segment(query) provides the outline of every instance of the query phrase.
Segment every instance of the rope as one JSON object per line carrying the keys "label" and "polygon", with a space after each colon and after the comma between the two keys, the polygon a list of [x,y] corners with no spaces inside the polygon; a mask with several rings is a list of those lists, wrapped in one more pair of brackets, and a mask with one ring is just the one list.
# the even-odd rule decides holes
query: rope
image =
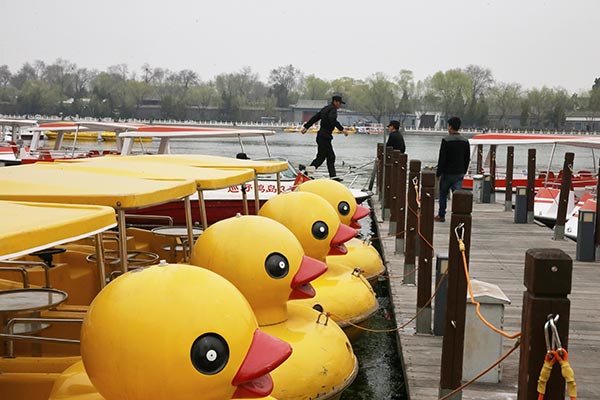
{"label": "rope", "polygon": [[537,392],[538,390],[538,400],[543,400],[546,391],[546,387],[552,371],[553,366],[557,360],[561,366],[561,373],[567,384],[567,392],[571,400],[575,400],[577,396],[577,390],[574,376],[574,372],[568,361],[568,352],[564,349],[560,348],[555,350],[553,349],[548,351],[545,357],[538,381]]}
{"label": "rope", "polygon": [[481,372],[476,376],[456,389],[440,398],[439,400],[447,400],[455,394],[461,391],[476,381],[507,358],[509,356],[520,346],[520,339],[514,343],[513,347],[487,368]]}
{"label": "rope", "polygon": [[497,328],[493,325],[487,321],[480,311],[480,303],[474,299],[474,296],[472,290],[466,257],[465,249],[465,245],[462,238],[458,238],[458,242],[460,251],[462,256],[463,263],[463,267],[468,287],[470,298],[471,303],[476,306],[476,312],[480,320],[487,326],[495,332],[509,339],[515,339],[521,337],[521,332],[516,333],[511,335]]}
{"label": "rope", "polygon": [[340,317],[340,316],[333,313],[327,313],[327,316],[330,316],[336,318],[338,322],[343,322],[348,324],[358,329],[369,332],[378,333],[387,333],[396,332],[402,330],[417,318],[431,303],[437,294],[442,284],[447,276],[445,272],[441,278],[432,295],[423,307],[421,307],[413,317],[405,323],[400,326],[396,328],[390,329],[372,329],[361,326],[353,323]]}

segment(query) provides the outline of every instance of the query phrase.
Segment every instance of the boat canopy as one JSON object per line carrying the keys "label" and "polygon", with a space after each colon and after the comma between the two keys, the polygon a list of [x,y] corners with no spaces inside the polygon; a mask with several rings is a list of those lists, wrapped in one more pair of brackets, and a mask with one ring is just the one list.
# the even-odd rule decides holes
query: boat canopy
{"label": "boat canopy", "polygon": [[[132,155],[126,156],[112,155],[108,155],[104,157],[97,157],[92,160],[97,161],[110,163],[121,160],[126,160],[131,162],[158,163],[208,168],[243,169],[253,169],[258,174],[269,174],[286,171],[288,167],[287,161],[281,160],[247,160],[218,156],[194,154],[159,154],[155,155]],[[72,161],[87,161],[84,159],[80,159]]]}
{"label": "boat canopy", "polygon": [[594,148],[600,148],[600,137],[585,135],[557,135],[535,134],[516,134],[489,133],[485,134],[478,134],[469,139],[470,145],[517,145],[540,144],[556,144]]}
{"label": "boat canopy", "polygon": [[37,125],[37,121],[36,120],[14,119],[4,119],[0,118],[0,126],[24,127],[32,127]]}
{"label": "boat canopy", "polygon": [[136,138],[146,138],[148,137],[160,139],[158,154],[168,154],[170,151],[169,143],[171,139],[190,138],[200,139],[219,138],[238,138],[241,144],[242,138],[255,137],[262,137],[266,145],[266,137],[275,135],[275,131],[271,130],[218,128],[208,127],[161,126],[154,126],[146,125],[132,132],[125,132],[118,135],[123,141],[121,152],[124,156],[131,153],[133,144]]}
{"label": "boat canopy", "polygon": [[69,170],[50,163],[38,163],[28,165],[0,168],[0,200],[34,201],[58,203],[79,204],[89,204],[109,206],[118,209],[130,209],[155,205],[191,195],[196,192],[196,184],[193,180],[181,179],[142,179],[129,176],[120,176],[116,174],[105,174],[86,171]]}
{"label": "boat canopy", "polygon": [[162,162],[158,160],[143,162],[137,161],[150,156],[138,156],[126,157],[117,156],[113,157],[103,157],[85,158],[53,163],[52,167],[67,170],[89,171],[89,172],[158,180],[169,179],[167,180],[183,179],[195,181],[199,189],[219,189],[245,183],[254,179],[254,170],[249,168],[239,169],[226,169],[202,168],[181,164]]}
{"label": "boat canopy", "polygon": [[87,205],[78,205],[0,201],[0,213],[4,222],[0,225],[0,260],[5,260],[48,248],[102,232],[116,226],[116,219],[114,210],[110,207]]}

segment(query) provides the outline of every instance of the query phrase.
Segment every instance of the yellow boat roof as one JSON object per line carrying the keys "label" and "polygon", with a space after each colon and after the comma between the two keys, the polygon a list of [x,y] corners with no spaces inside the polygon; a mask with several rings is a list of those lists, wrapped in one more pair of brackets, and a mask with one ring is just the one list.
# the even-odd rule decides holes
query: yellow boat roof
{"label": "yellow boat roof", "polygon": [[208,168],[233,168],[237,169],[242,168],[248,168],[252,169],[258,174],[267,174],[285,171],[288,167],[287,161],[277,160],[246,160],[227,157],[195,154],[159,154],[155,155],[144,155],[108,156],[92,159],[100,161],[102,158],[105,162],[109,160],[124,159],[139,162],[160,162]]}
{"label": "yellow boat roof", "polygon": [[195,193],[196,185],[195,181],[182,179],[176,180],[162,180],[142,179],[129,176],[121,176],[114,174],[104,174],[64,168],[60,168],[52,163],[37,163],[35,164],[6,167],[0,168],[0,200],[33,201],[57,203],[102,205],[120,209],[128,209],[144,207],[163,203]]}
{"label": "yellow boat roof", "polygon": [[0,226],[0,260],[12,258],[96,234],[116,226],[115,211],[109,207],[86,205],[77,205],[0,201],[0,214],[3,222]]}
{"label": "yellow boat roof", "polygon": [[195,181],[200,189],[219,189],[241,184],[253,180],[255,174],[253,169],[246,168],[234,169],[202,168],[179,163],[162,162],[157,159],[150,159],[146,162],[137,162],[145,156],[129,157],[114,156],[116,157],[100,157],[76,159],[63,163],[54,163],[54,167],[121,175],[150,179],[187,179]]}

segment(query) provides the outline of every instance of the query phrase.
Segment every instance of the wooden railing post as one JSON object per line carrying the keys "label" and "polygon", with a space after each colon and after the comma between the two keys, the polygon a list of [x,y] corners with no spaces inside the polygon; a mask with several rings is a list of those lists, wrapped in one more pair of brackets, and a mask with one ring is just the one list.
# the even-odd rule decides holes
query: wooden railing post
{"label": "wooden railing post", "polygon": [[[572,259],[560,249],[530,249],[526,252],[525,265],[524,284],[526,288],[523,299],[522,316],[522,328],[519,365],[518,400],[538,399],[537,383],[547,349],[545,344],[544,327],[549,315],[559,315],[557,326],[563,349],[568,349],[568,338],[570,314],[570,301],[566,296],[571,292],[572,270]],[[561,375],[560,366],[556,361],[548,382],[544,400],[563,400],[565,396],[565,382]]]}
{"label": "wooden railing post", "polygon": [[407,210],[406,227],[405,231],[406,235],[406,241],[404,263],[404,274],[403,283],[408,284],[415,284],[415,271],[416,265],[415,261],[416,257],[418,220],[417,215],[418,211],[417,196],[417,192],[414,187],[420,187],[420,177],[421,161],[417,160],[411,160],[409,164],[409,174],[407,192]]}
{"label": "wooden railing post", "polygon": [[[470,250],[472,217],[471,218],[473,196],[472,192],[460,190],[454,192],[453,197],[450,230],[448,261],[448,286],[446,308],[446,319],[445,323],[442,350],[440,385],[440,396],[444,396],[460,386],[462,377],[466,307],[467,285],[462,256],[457,236],[457,232],[462,235],[465,247],[465,254],[468,266]],[[463,398],[460,392],[449,398],[454,400]]]}
{"label": "wooden railing post", "polygon": [[514,146],[507,146],[507,158],[505,186],[505,211],[512,212],[512,194],[513,178],[514,156]]}
{"label": "wooden railing post", "polygon": [[384,157],[383,153],[384,145],[383,143],[377,143],[377,191],[379,200],[381,201],[383,193],[383,173]]}
{"label": "wooden railing post", "polygon": [[398,188],[398,199],[396,203],[396,228],[395,235],[396,239],[395,244],[395,254],[399,254],[404,253],[406,217],[406,206],[407,184],[407,155],[402,153],[398,155],[399,165]]}
{"label": "wooden railing post", "polygon": [[490,203],[495,203],[496,195],[495,196],[496,189],[495,191],[496,185],[495,181],[496,173],[496,153],[497,145],[491,145],[490,148]]}
{"label": "wooden railing post", "polygon": [[416,322],[416,329],[417,333],[431,334],[432,326],[432,312],[431,303],[425,307],[431,297],[433,245],[434,213],[435,196],[434,195],[436,179],[436,174],[432,171],[423,171],[421,175],[421,208],[419,229],[420,233],[419,239],[420,243],[417,296],[417,302],[416,307],[418,311],[425,308],[418,316]]}
{"label": "wooden railing post", "polygon": [[382,219],[387,219],[390,213],[391,195],[391,181],[392,158],[393,147],[388,146],[383,150],[385,150],[384,161],[385,159],[384,168],[384,175],[383,179],[384,183],[384,193],[382,213]]}
{"label": "wooden railing post", "polygon": [[[596,203],[596,214],[595,235],[595,260],[600,262],[600,202],[597,198]],[[600,193],[600,179],[597,179],[597,183],[596,194]],[[600,160],[599,163],[599,168],[598,170],[600,174]]]}
{"label": "wooden railing post", "polygon": [[553,240],[563,240],[564,238],[567,210],[571,188],[573,163],[574,161],[574,153],[570,152],[565,153],[565,154],[559,199],[556,223],[553,230]]}
{"label": "wooden railing post", "polygon": [[527,180],[527,223],[534,223],[534,205],[535,189],[536,167],[536,149],[529,149],[528,152]]}
{"label": "wooden railing post", "polygon": [[389,202],[390,216],[389,229],[388,234],[391,235],[396,233],[397,214],[398,208],[397,208],[399,185],[400,184],[399,179],[400,168],[399,159],[400,154],[399,150],[393,150],[391,157],[390,192],[390,204]]}
{"label": "wooden railing post", "polygon": [[483,172],[483,146],[484,145],[481,144],[477,145],[477,161],[476,166],[477,170],[475,174],[482,174]]}

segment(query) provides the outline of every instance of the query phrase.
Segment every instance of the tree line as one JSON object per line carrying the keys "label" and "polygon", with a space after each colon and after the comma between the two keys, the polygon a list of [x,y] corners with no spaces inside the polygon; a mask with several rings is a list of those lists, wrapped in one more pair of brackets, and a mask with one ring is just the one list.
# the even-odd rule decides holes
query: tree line
{"label": "tree line", "polygon": [[286,108],[302,99],[313,100],[327,100],[335,93],[343,95],[348,108],[365,114],[380,122],[392,117],[404,118],[409,114],[437,111],[446,116],[461,115],[466,127],[502,127],[517,116],[521,127],[560,129],[564,123],[566,113],[573,111],[600,111],[600,78],[595,79],[589,91],[581,93],[568,93],[566,89],[545,87],[526,89],[517,83],[500,82],[494,79],[491,69],[475,65],[438,72],[422,80],[415,81],[413,71],[402,69],[393,77],[377,71],[365,79],[346,77],[329,80],[322,79],[313,74],[306,75],[292,65],[281,66],[271,70],[266,83],[248,66],[236,72],[219,74],[212,80],[203,81],[195,71],[187,69],[176,71],[144,64],[140,71],[133,71],[125,64],[111,66],[104,71],[82,68],[64,59],[57,59],[53,64],[47,64],[40,60],[25,64],[17,71],[12,72],[7,65],[0,66],[0,106],[22,115],[39,114],[121,119],[136,117],[142,105],[153,104],[159,106],[160,114],[156,118],[185,119],[187,108],[195,107],[199,110],[217,109],[221,120],[239,121],[244,108],[255,107],[264,108],[264,115],[275,115],[278,109]]}

